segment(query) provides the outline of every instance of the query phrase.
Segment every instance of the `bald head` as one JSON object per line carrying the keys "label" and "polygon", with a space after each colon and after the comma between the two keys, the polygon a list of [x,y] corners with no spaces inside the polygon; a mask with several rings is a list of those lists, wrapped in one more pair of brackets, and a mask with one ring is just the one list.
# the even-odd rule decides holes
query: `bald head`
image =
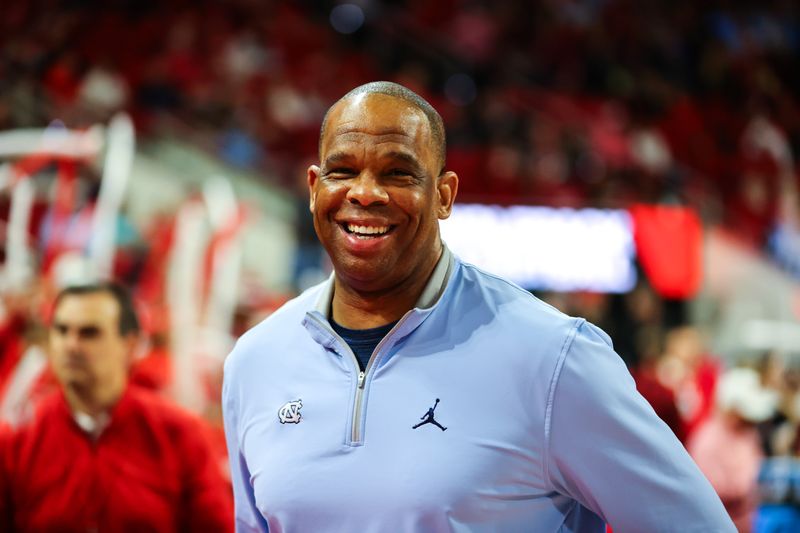
{"label": "bald head", "polygon": [[443,120],[437,111],[423,98],[409,89],[399,84],[385,81],[377,81],[368,83],[355,88],[343,96],[328,109],[323,120],[320,132],[320,149],[327,129],[328,121],[331,111],[341,104],[356,97],[377,94],[384,95],[402,100],[422,112],[427,119],[432,139],[438,156],[440,173],[444,171],[446,150],[446,144]]}

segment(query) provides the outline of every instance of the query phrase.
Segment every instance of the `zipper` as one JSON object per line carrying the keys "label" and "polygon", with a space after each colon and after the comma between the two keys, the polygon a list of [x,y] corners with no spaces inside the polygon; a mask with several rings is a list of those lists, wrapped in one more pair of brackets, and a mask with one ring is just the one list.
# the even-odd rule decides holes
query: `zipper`
{"label": "zipper", "polygon": [[[409,309],[376,346],[368,361],[364,370],[358,373],[353,407],[350,436],[351,444],[356,444],[361,442],[361,413],[364,401],[364,396],[366,377],[369,373],[376,356],[385,344],[387,339],[391,336],[413,311]],[[346,349],[350,355],[354,369],[359,369],[358,361],[354,353],[347,343],[326,323],[313,316],[310,317],[314,320],[327,331],[335,336]]]}
{"label": "zipper", "polygon": [[360,421],[361,409],[366,373],[365,371],[360,371],[358,377],[353,410],[351,436],[351,441],[355,443],[359,442],[361,437],[360,433]]}
{"label": "zipper", "polygon": [[[390,337],[412,312],[410,309],[381,340],[376,346],[368,361],[364,371],[359,372],[355,396],[351,435],[351,439],[352,443],[361,443],[361,412],[362,408],[366,377],[370,370],[374,361],[389,337]],[[358,361],[351,349],[350,351],[356,368],[358,368]]]}

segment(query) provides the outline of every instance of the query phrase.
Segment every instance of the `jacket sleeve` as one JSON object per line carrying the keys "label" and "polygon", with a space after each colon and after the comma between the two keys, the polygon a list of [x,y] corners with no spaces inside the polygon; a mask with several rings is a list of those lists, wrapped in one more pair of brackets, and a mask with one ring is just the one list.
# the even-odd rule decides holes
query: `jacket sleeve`
{"label": "jacket sleeve", "polygon": [[229,364],[226,363],[222,394],[222,404],[227,447],[234,498],[234,508],[236,533],[268,533],[269,529],[266,521],[255,505],[255,499],[250,480],[251,476],[241,449],[239,438],[238,419],[239,419],[238,406],[236,402],[232,372]]}
{"label": "jacket sleeve", "polygon": [[572,330],[556,367],[549,396],[545,432],[546,448],[545,475],[556,491],[571,497],[600,516],[618,533],[642,531],[657,532],[736,532],[735,528],[715,492],[668,426],[660,420],[647,402],[636,390],[634,381],[621,359],[613,350],[608,335],[589,323],[579,319]]}

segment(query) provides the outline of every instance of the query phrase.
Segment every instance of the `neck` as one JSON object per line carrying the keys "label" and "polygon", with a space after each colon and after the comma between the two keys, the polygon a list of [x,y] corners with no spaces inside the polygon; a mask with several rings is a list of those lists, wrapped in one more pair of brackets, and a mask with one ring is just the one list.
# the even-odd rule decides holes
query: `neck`
{"label": "neck", "polygon": [[120,386],[100,390],[77,386],[66,386],[64,390],[64,394],[71,411],[84,413],[94,418],[102,414],[108,412],[114,407],[121,397],[125,387],[124,383]]}
{"label": "neck", "polygon": [[381,326],[398,320],[408,311],[414,307],[426,285],[442,254],[441,249],[432,262],[423,266],[411,276],[396,286],[378,291],[362,291],[345,282],[337,274],[334,280],[334,292],[331,308],[332,317],[338,324],[351,329],[366,329]]}

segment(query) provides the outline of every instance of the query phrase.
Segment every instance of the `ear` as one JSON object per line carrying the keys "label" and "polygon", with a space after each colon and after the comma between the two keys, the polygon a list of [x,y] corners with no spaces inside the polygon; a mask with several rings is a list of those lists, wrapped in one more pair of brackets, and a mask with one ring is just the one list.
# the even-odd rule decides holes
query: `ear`
{"label": "ear", "polygon": [[458,188],[458,177],[456,173],[448,170],[437,178],[437,195],[439,203],[437,210],[437,215],[439,219],[445,219],[450,216],[457,192]]}
{"label": "ear", "polygon": [[311,165],[307,171],[307,181],[309,192],[309,209],[313,214],[314,210],[316,197],[315,186],[318,181],[320,174],[320,168],[315,165]]}
{"label": "ear", "polygon": [[142,342],[142,338],[139,334],[133,333],[128,333],[124,338],[126,349],[127,358],[126,363],[129,370],[138,359],[140,355],[142,355],[144,347]]}

